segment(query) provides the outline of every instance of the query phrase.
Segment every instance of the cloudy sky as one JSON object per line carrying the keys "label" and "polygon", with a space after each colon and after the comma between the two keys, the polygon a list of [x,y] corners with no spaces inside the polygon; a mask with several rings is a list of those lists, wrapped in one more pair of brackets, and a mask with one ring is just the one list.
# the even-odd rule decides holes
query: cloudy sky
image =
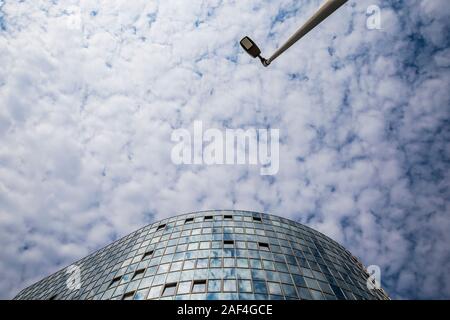
{"label": "cloudy sky", "polygon": [[[383,286],[393,298],[450,298],[450,11],[447,0],[416,0],[408,1],[352,0],[265,70],[241,50],[238,40],[249,34],[267,54],[275,50],[320,4],[321,0],[86,0],[0,0],[0,246],[0,298],[11,298],[24,287],[124,235],[155,220],[185,212],[210,209],[246,209],[276,214],[307,224],[340,242],[368,265],[380,265]],[[280,170],[275,177],[260,176],[257,165],[175,166],[171,161],[171,134],[176,127],[190,129],[197,119],[207,128],[280,128]],[[372,4],[381,7],[381,30],[368,30],[366,9]]]}

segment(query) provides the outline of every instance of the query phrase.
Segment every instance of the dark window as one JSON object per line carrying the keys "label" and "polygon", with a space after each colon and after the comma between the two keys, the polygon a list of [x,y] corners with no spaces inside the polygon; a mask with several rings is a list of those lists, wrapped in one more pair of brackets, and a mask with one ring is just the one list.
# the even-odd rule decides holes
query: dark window
{"label": "dark window", "polygon": [[113,278],[111,282],[110,286],[112,286],[116,284],[121,281],[122,276],[118,276],[118,277]]}
{"label": "dark window", "polygon": [[57,296],[58,295],[54,295],[50,297],[49,300],[56,300]]}
{"label": "dark window", "polygon": [[138,278],[137,279],[141,278],[145,270],[146,269],[142,269],[135,271],[135,272],[132,279]]}
{"label": "dark window", "polygon": [[157,227],[157,231],[164,229],[166,226],[166,224],[162,224]]}
{"label": "dark window", "polygon": [[268,243],[260,242],[258,243],[259,249],[269,251],[269,245]]}
{"label": "dark window", "polygon": [[260,217],[253,216],[253,221],[257,222],[261,222],[262,221]]}
{"label": "dark window", "polygon": [[164,286],[164,288],[162,296],[170,296],[175,294],[176,287],[177,283],[169,283]]}
{"label": "dark window", "polygon": [[185,219],[185,224],[189,223],[194,221],[194,218],[189,218]]}
{"label": "dark window", "polygon": [[192,288],[192,293],[196,293],[205,292],[206,290],[206,280],[194,280]]}
{"label": "dark window", "polygon": [[224,215],[224,219],[227,220],[232,220],[233,218],[233,216],[231,215]]}
{"label": "dark window", "polygon": [[151,250],[147,252],[143,255],[142,260],[143,260],[148,257],[152,256],[154,251],[152,250]]}
{"label": "dark window", "polygon": [[135,293],[135,291],[130,291],[132,292],[125,293],[122,298],[122,300],[132,300]]}
{"label": "dark window", "polygon": [[213,216],[205,216],[204,219],[204,221],[212,221],[213,220]]}
{"label": "dark window", "polygon": [[234,240],[224,240],[223,245],[224,243],[224,248],[229,248],[234,247]]}

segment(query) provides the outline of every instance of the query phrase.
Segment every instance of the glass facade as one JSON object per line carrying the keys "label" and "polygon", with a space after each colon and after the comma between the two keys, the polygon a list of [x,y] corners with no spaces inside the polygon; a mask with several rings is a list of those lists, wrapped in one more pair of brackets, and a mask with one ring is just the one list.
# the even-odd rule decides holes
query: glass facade
{"label": "glass facade", "polygon": [[[263,299],[389,299],[383,290],[369,290],[366,283],[369,275],[359,261],[341,245],[309,227],[281,217],[261,213],[241,211],[208,211],[187,214],[169,218],[142,228],[21,291],[14,299],[204,299],[244,300]],[[80,287],[75,288],[70,285],[78,274]],[[80,272],[73,273],[74,266]]]}

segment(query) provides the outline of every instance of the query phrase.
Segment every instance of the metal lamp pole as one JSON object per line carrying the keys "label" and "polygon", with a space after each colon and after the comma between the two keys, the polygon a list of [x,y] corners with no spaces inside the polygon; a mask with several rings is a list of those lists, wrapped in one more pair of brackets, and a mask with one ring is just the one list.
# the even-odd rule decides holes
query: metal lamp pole
{"label": "metal lamp pole", "polygon": [[244,37],[240,42],[245,51],[255,58],[257,57],[261,59],[262,64],[266,67],[295,43],[313,29],[324,20],[348,1],[349,0],[327,0],[309,20],[302,26],[270,57],[266,59],[261,56],[261,52],[255,43],[248,37]]}

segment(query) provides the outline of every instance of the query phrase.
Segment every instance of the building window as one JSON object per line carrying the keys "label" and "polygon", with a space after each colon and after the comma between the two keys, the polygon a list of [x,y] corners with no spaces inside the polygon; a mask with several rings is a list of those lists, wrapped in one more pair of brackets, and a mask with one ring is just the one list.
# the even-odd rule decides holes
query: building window
{"label": "building window", "polygon": [[191,251],[193,250],[197,250],[199,246],[199,242],[192,242],[194,243],[189,243],[188,248],[187,250]]}
{"label": "building window", "polygon": [[234,246],[234,240],[224,240],[223,243],[224,244],[224,248],[233,248]]}
{"label": "building window", "polygon": [[222,258],[218,257],[214,257],[216,258],[211,258],[210,261],[210,268],[220,268],[222,265]]}
{"label": "building window", "polygon": [[238,285],[239,283],[239,292],[248,292],[246,293],[252,292],[251,280],[239,280]]}
{"label": "building window", "polygon": [[223,230],[224,233],[231,234],[233,233],[233,228],[231,227],[224,227]]}
{"label": "building window", "polygon": [[134,297],[134,300],[144,300],[146,297],[146,295],[148,291],[148,289],[145,289],[137,291]]}
{"label": "building window", "polygon": [[158,298],[160,294],[161,288],[162,287],[160,284],[159,286],[155,286],[151,287],[151,288],[148,295],[148,299],[154,298]]}
{"label": "building window", "polygon": [[253,216],[253,221],[256,222],[262,222],[261,218],[259,217]]}
{"label": "building window", "polygon": [[220,292],[221,290],[221,280],[208,280],[208,292]]}
{"label": "building window", "polygon": [[235,267],[235,259],[233,258],[226,258],[225,256],[224,261],[224,267]]}
{"label": "building window", "polygon": [[213,221],[213,216],[209,215],[210,216],[205,216],[204,219],[204,221]]}
{"label": "building window", "polygon": [[145,269],[141,269],[136,271],[135,270],[134,276],[133,274],[132,280],[136,279],[140,279],[143,276]]}
{"label": "building window", "polygon": [[263,294],[267,293],[267,287],[265,281],[253,281],[253,282],[255,293],[263,293]]}
{"label": "building window", "polygon": [[194,280],[192,288],[192,293],[201,293],[206,291],[206,280]]}
{"label": "building window", "polygon": [[188,294],[191,288],[191,281],[189,281],[179,282],[177,294]]}
{"label": "building window", "polygon": [[184,263],[183,270],[194,269],[196,260],[194,259],[190,260],[185,260]]}
{"label": "building window", "polygon": [[114,278],[113,278],[111,282],[110,287],[115,285],[120,282],[120,281],[122,277],[123,276],[119,276]]}
{"label": "building window", "polygon": [[155,251],[151,250],[145,253],[144,254],[141,260],[143,260],[147,258],[147,257],[151,257],[153,254],[154,252]]}
{"label": "building window", "polygon": [[208,258],[200,258],[202,259],[198,259],[197,262],[196,268],[199,269],[203,268],[207,268],[208,266]]}
{"label": "building window", "polygon": [[170,263],[166,263],[164,264],[160,264],[157,271],[157,274],[160,274],[165,273],[169,271]]}
{"label": "building window", "polygon": [[200,249],[209,249],[210,247],[210,242],[208,241],[202,241],[204,242],[200,242]]}
{"label": "building window", "polygon": [[235,292],[236,290],[236,280],[223,280],[223,288],[224,292]]}
{"label": "building window", "polygon": [[258,246],[260,250],[270,251],[269,250],[269,244],[267,243],[262,242],[258,242]]}
{"label": "building window", "polygon": [[162,295],[163,297],[168,296],[174,295],[175,293],[177,283],[169,283],[164,286],[163,294]]}
{"label": "building window", "polygon": [[158,231],[164,229],[166,226],[166,224],[162,224],[158,226],[156,231]]}
{"label": "building window", "polygon": [[224,215],[224,220],[232,220],[233,218],[233,216],[231,215]]}
{"label": "building window", "polygon": [[271,294],[278,295],[282,295],[282,292],[281,287],[279,283],[272,282],[268,282],[268,287],[270,295]]}
{"label": "building window", "polygon": [[237,267],[244,268],[248,268],[249,264],[248,266],[248,260],[245,258],[238,258],[237,261]]}
{"label": "building window", "polygon": [[194,218],[190,217],[192,218],[189,218],[185,219],[184,225],[185,224],[190,223],[194,221]]}
{"label": "building window", "polygon": [[135,291],[130,291],[132,292],[129,292],[123,295],[122,300],[132,300],[135,293]]}
{"label": "building window", "polygon": [[297,298],[297,294],[294,286],[293,285],[283,284],[283,290],[285,294],[285,296],[292,297],[293,297]]}
{"label": "building window", "polygon": [[171,264],[170,271],[177,271],[181,270],[182,266],[182,261],[177,261],[179,262],[174,262]]}
{"label": "building window", "polygon": [[49,300],[56,300],[57,296],[58,295],[54,295],[50,297]]}

